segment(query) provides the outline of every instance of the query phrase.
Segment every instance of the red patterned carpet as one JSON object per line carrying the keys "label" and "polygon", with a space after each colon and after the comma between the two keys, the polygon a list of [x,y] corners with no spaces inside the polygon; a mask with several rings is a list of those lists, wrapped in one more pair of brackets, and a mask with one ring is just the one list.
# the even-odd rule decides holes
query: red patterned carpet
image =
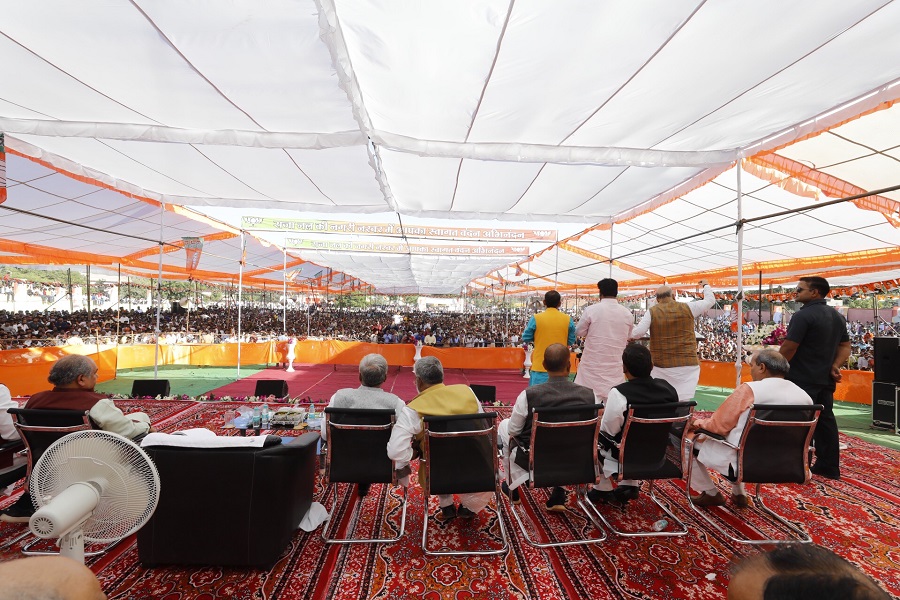
{"label": "red patterned carpet", "polygon": [[[605,543],[557,550],[539,550],[525,544],[505,505],[501,514],[510,537],[510,553],[499,557],[427,558],[420,549],[423,513],[421,490],[415,485],[411,490],[406,534],[397,545],[324,546],[318,530],[312,533],[298,532],[272,571],[208,568],[141,568],[133,538],[125,540],[104,556],[89,560],[110,599],[267,599],[450,598],[454,599],[487,598],[724,598],[730,563],[748,550],[739,548],[689,512],[678,482],[662,483],[657,492],[689,526],[689,535],[680,538],[628,539],[611,535]],[[837,552],[877,579],[892,595],[900,595],[900,464],[898,453],[856,439],[842,438],[853,445],[842,457],[845,477],[841,482],[816,478],[808,485],[771,488],[768,504],[809,531],[816,542]],[[168,403],[164,401],[123,401],[126,411],[141,407],[152,414],[164,431],[207,425],[221,434],[221,415],[232,403]],[[436,539],[449,545],[497,544],[497,519],[485,512],[471,523],[458,519],[442,526],[433,521]],[[386,515],[389,529],[399,528],[399,495],[385,486],[375,486],[365,499],[358,527],[370,532]],[[571,509],[564,517],[543,511],[544,492],[537,491],[523,503],[533,524],[562,538],[580,530],[586,523]],[[644,498],[624,510],[604,505],[600,509],[623,528],[654,522],[660,516]],[[711,509],[732,530],[768,529],[752,512]],[[23,525],[2,523],[0,561],[17,557],[22,542],[8,543],[25,530]],[[338,495],[344,520],[358,498],[344,485]],[[222,524],[222,543],[228,543],[228,524]],[[0,502],[0,508],[11,503],[16,495]],[[431,513],[437,511],[436,500],[432,500]]]}
{"label": "red patterned carpet", "polygon": [[[291,373],[277,367],[271,367],[252,376],[210,391],[216,396],[246,397],[254,393],[256,381],[260,379],[282,379],[288,382],[290,397],[311,397],[314,402],[327,402],[337,389],[359,386],[358,367],[346,365],[322,365],[294,364],[295,371]],[[528,380],[523,378],[520,371],[511,370],[446,369],[444,381],[448,384],[478,384],[493,385],[497,387],[497,398],[502,404],[512,405],[519,393],[526,387]],[[416,394],[413,375],[410,367],[391,367],[384,388],[409,402]]]}

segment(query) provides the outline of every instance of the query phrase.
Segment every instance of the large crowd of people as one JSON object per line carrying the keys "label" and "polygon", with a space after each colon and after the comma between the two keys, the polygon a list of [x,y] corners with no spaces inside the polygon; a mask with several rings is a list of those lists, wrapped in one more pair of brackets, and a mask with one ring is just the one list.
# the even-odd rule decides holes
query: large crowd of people
{"label": "large crowd of people", "polygon": [[[327,339],[381,343],[406,343],[453,347],[497,347],[522,345],[521,336],[530,313],[521,308],[502,313],[434,311],[422,311],[385,306],[363,309],[352,309],[319,307],[307,314],[306,310],[287,309],[287,328],[283,323],[284,311],[279,308],[243,308],[241,312],[241,338],[245,343],[308,337]],[[156,342],[156,310],[139,308],[134,310],[54,311],[0,311],[0,349],[93,344],[152,344]],[[159,328],[161,344],[207,343],[237,343],[237,307],[213,305],[181,313],[161,311]],[[700,337],[698,352],[701,360],[734,362],[737,343],[729,316],[700,316],[696,321],[696,330]],[[878,326],[871,322],[854,321],[847,324],[853,351],[848,363],[849,368],[868,370],[873,368],[873,340],[875,336],[894,336],[896,331],[882,323]],[[752,322],[744,325],[744,340],[752,337],[758,326]],[[580,337],[573,347],[578,351],[584,342]]]}

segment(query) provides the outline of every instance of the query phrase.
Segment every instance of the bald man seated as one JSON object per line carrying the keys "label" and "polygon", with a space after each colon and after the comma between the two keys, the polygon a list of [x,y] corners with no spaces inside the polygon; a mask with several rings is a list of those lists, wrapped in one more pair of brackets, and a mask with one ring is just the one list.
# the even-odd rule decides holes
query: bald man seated
{"label": "bald man seated", "polygon": [[87,567],[72,559],[59,556],[31,557],[0,563],[0,600],[105,600],[106,596],[102,591],[98,579]]}
{"label": "bald man seated", "polygon": [[[498,438],[503,447],[503,460],[507,479],[501,487],[514,503],[520,503],[519,486],[527,482],[529,478],[528,455],[522,449],[526,450],[530,447],[532,423],[530,418],[534,409],[584,405],[589,406],[594,405],[595,397],[592,389],[569,381],[570,366],[570,355],[568,347],[558,342],[548,346],[543,355],[542,364],[548,375],[546,382],[526,388],[517,398],[510,418],[502,420],[498,427]],[[545,506],[548,511],[562,512],[566,510],[567,494],[563,487],[554,487]]]}

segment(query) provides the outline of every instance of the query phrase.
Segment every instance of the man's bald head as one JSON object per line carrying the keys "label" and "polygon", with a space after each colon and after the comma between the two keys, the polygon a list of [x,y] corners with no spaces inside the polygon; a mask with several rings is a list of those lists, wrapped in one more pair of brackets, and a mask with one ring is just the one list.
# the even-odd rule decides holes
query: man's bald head
{"label": "man's bald head", "polygon": [[46,556],[42,557],[32,557],[0,563],[0,600],[106,600],[105,596],[96,577],[88,568],[72,559],[60,556]]}
{"label": "man's bald head", "polygon": [[672,298],[672,289],[666,285],[662,285],[657,288],[656,292],[656,296],[657,300],[670,299]]}
{"label": "man's bald head", "polygon": [[543,360],[543,365],[549,375],[568,375],[570,368],[570,356],[569,349],[564,345],[559,343],[555,343],[548,346],[545,350]]}

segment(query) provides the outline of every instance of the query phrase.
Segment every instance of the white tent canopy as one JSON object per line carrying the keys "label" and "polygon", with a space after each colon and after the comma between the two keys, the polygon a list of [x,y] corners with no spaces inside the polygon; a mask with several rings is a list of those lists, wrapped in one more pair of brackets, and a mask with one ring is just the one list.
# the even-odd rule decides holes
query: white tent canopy
{"label": "white tent canopy", "polygon": [[[469,282],[479,289],[500,283],[509,291],[590,285],[609,273],[636,289],[666,280],[686,284],[711,271],[720,285],[735,284],[738,264],[735,240],[737,164],[743,169],[745,219],[900,185],[899,117],[893,102],[900,98],[900,2],[883,0],[732,3],[707,1],[585,2],[493,1],[453,2],[326,0],[257,1],[135,0],[126,4],[37,0],[5,7],[0,25],[3,88],[0,92],[0,132],[5,132],[9,199],[0,206],[0,252],[15,260],[88,261],[90,253],[108,267],[121,259],[137,272],[154,268],[153,239],[175,244],[183,235],[208,237],[198,276],[221,280],[236,275],[241,254],[234,209],[245,214],[328,219],[337,214],[384,222],[386,213],[403,226],[432,222],[559,230],[560,247],[528,243],[529,258],[507,255],[485,257],[324,251],[287,248],[289,266],[309,279],[326,267],[344,274],[323,284],[337,290],[350,278],[389,293],[454,293]],[[875,198],[747,224],[743,260],[775,284],[812,271],[840,278],[900,277],[898,193],[890,190]],[[245,269],[251,282],[282,280],[284,236],[255,233],[269,248],[251,242]],[[166,276],[186,276],[180,253],[167,252],[163,259]],[[92,227],[88,229],[46,222],[45,215]],[[403,244],[424,241],[403,235]]]}

